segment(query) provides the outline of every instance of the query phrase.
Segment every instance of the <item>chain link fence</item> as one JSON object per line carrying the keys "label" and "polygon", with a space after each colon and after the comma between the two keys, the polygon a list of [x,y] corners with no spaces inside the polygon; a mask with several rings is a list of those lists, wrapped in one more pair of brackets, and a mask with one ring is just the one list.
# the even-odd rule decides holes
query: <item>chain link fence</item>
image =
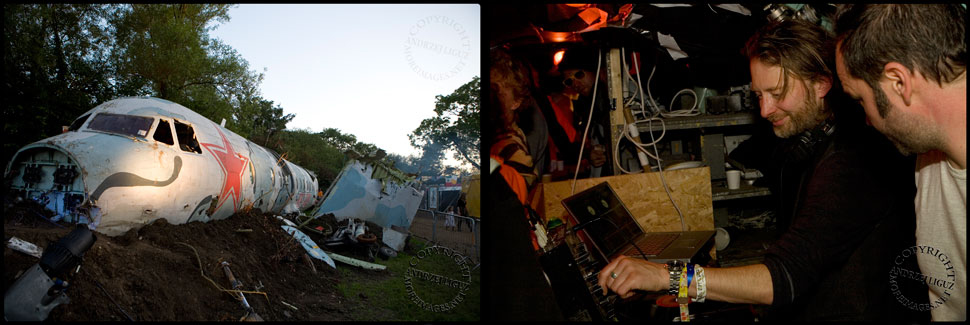
{"label": "chain link fence", "polygon": [[480,220],[476,218],[454,215],[455,228],[446,228],[445,224],[448,213],[424,209],[418,209],[410,228],[410,233],[415,236],[428,241],[430,245],[435,244],[453,249],[475,263],[476,265],[480,263]]}

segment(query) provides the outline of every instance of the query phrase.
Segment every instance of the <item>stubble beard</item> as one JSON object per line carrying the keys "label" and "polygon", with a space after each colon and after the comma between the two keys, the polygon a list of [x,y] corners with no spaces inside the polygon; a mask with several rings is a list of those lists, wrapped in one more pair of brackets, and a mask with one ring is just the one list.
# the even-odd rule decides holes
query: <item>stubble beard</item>
{"label": "stubble beard", "polygon": [[879,111],[885,110],[887,113],[884,119],[884,129],[882,132],[896,147],[900,153],[906,156],[917,153],[923,153],[935,149],[943,149],[944,143],[938,129],[932,122],[928,121],[925,117],[913,114],[912,116],[903,116],[902,111],[889,102],[884,92],[880,89],[874,89],[874,95],[876,104]]}
{"label": "stubble beard", "polygon": [[812,92],[803,106],[799,109],[788,112],[783,116],[769,116],[769,121],[776,121],[782,119],[787,116],[789,119],[784,125],[773,127],[773,131],[779,138],[787,138],[814,128],[826,118],[827,114],[826,110],[822,101],[816,98]]}

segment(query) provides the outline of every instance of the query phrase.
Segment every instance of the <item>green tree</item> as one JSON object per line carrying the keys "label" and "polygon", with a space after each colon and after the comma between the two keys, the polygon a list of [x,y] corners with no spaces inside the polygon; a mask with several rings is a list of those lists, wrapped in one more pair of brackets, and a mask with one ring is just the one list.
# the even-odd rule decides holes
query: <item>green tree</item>
{"label": "green tree", "polygon": [[[218,57],[210,55],[210,50],[220,50],[220,44],[208,38],[207,32],[213,27],[207,27],[212,20],[224,22],[229,20],[228,11],[231,5],[223,4],[134,4],[129,6],[122,6],[117,9],[113,22],[116,27],[115,35],[118,46],[114,48],[113,56],[117,59],[116,66],[119,76],[134,77],[120,80],[126,83],[146,83],[160,98],[175,99],[179,97],[186,87],[203,84],[218,84],[226,82],[213,78],[223,71],[218,71]],[[141,85],[132,85],[130,89],[142,89]]]}
{"label": "green tree", "polygon": [[336,177],[347,161],[341,150],[330,145],[314,133],[307,129],[298,129],[294,130],[283,130],[279,132],[279,145],[275,147],[270,147],[281,154],[285,154],[288,160],[316,174],[321,189],[326,189]]}
{"label": "green tree", "polygon": [[[339,129],[333,128],[326,128],[317,134],[320,138],[328,144],[343,151],[352,150],[362,156],[372,156],[379,155],[382,150],[375,145],[370,143],[358,142],[356,135],[342,133]],[[377,157],[377,159],[384,158],[382,157]]]}
{"label": "green tree", "polygon": [[356,137],[352,134],[346,134],[342,133],[339,129],[333,128],[326,128],[316,134],[328,144],[341,150],[347,150],[352,148],[357,141]]}
{"label": "green tree", "polygon": [[[306,130],[286,131],[286,124],[294,118],[272,101],[261,97],[259,88],[263,75],[250,70],[247,62],[232,48],[209,37],[208,33],[220,22],[229,21],[228,4],[131,5],[127,4],[94,5],[90,4],[3,4],[4,36],[3,42],[4,81],[2,85],[4,100],[3,120],[6,137],[3,147],[3,160],[7,161],[23,145],[57,134],[84,112],[103,102],[122,96],[156,96],[181,104],[216,122],[227,118],[227,127],[252,141],[288,154],[293,161],[322,176],[333,178],[347,160],[340,151]],[[347,148],[376,151],[376,146],[358,142],[350,135],[353,140]]]}
{"label": "green tree", "polygon": [[97,104],[117,96],[110,85],[111,75],[105,72],[109,67],[109,53],[112,43],[108,33],[110,27],[106,23],[112,6],[88,4],[12,4],[4,3],[3,8],[3,64],[4,68],[2,88],[4,107],[2,112],[5,137],[3,148],[3,161],[7,162],[19,148],[31,142],[60,133],[62,126],[69,125],[77,117]]}
{"label": "green tree", "polygon": [[272,105],[273,101],[266,101],[264,100],[260,102],[263,109],[259,110],[259,117],[254,125],[255,130],[254,139],[264,139],[263,142],[268,143],[278,132],[286,129],[286,124],[290,122],[295,116],[294,114],[284,114],[283,108],[278,105]]}
{"label": "green tree", "polygon": [[461,86],[451,94],[446,96],[437,95],[434,111],[436,116],[422,121],[417,129],[408,135],[412,145],[417,148],[422,148],[431,143],[443,146],[447,150],[453,150],[455,159],[467,162],[479,170],[480,134],[480,78],[476,76],[469,82]]}
{"label": "green tree", "polygon": [[284,114],[283,108],[278,105],[274,105],[274,102],[251,94],[242,97],[238,107],[233,114],[233,124],[237,133],[265,146],[269,143],[272,137],[280,131],[286,129],[286,124],[292,120],[295,116],[294,114]]}
{"label": "green tree", "polygon": [[425,142],[421,149],[422,149],[422,153],[419,159],[416,161],[417,169],[416,173],[421,176],[430,176],[437,177],[442,175],[443,167],[443,162],[444,151],[441,145],[436,144],[432,141]]}
{"label": "green tree", "polygon": [[351,147],[354,151],[365,156],[371,156],[378,155],[377,159],[383,158],[383,156],[387,153],[383,153],[384,151],[375,145],[369,143],[357,142]]}
{"label": "green tree", "polygon": [[401,155],[392,153],[389,153],[386,160],[392,164],[390,165],[400,170],[404,173],[418,175],[418,167],[417,163],[421,156],[416,156],[412,155],[406,156]]}
{"label": "green tree", "polygon": [[234,49],[210,37],[208,33],[216,27],[216,23],[229,21],[229,4],[136,4],[120,6],[116,9],[114,18],[116,47],[112,50],[119,88],[122,92],[131,95],[152,95],[179,103],[216,122],[225,118],[229,129],[258,143],[268,144],[274,134],[285,128],[286,123],[293,119],[294,114],[284,114],[282,108],[261,97],[259,88],[264,76],[249,69],[248,62]]}

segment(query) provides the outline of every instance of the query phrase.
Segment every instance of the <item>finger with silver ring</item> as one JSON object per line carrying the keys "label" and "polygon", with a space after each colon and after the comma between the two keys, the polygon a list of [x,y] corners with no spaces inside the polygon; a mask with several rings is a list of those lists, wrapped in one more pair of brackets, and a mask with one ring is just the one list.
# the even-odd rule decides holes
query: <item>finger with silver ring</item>
{"label": "finger with silver ring", "polygon": [[610,277],[614,279],[616,279],[618,277],[617,273],[613,272],[611,272]]}

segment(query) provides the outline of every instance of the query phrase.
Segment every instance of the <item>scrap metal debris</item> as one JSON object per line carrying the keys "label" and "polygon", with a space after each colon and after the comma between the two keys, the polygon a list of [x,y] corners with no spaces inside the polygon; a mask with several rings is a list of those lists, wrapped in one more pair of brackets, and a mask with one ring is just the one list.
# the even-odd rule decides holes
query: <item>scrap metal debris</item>
{"label": "scrap metal debris", "polygon": [[371,270],[385,270],[387,266],[374,263],[367,262],[352,258],[340,255],[332,252],[328,252],[333,259],[339,262],[358,267]]}
{"label": "scrap metal debris", "polygon": [[289,225],[283,225],[282,228],[288,233],[300,242],[304,249],[313,257],[323,261],[332,267],[336,268],[333,260],[314,242],[305,234],[294,227]]}
{"label": "scrap metal debris", "polygon": [[8,241],[7,247],[11,248],[15,251],[23,253],[37,258],[41,258],[42,254],[42,250],[34,244],[20,239],[16,237],[11,237]]}
{"label": "scrap metal debris", "polygon": [[[236,294],[237,294],[236,298],[240,301],[244,308],[246,313],[239,321],[251,321],[262,322],[263,320],[254,310],[252,306],[250,306],[243,293],[237,291]],[[229,263],[223,260],[221,263],[231,285],[233,289],[238,290],[242,288],[242,283],[235,278],[231,271],[229,267]]]}

